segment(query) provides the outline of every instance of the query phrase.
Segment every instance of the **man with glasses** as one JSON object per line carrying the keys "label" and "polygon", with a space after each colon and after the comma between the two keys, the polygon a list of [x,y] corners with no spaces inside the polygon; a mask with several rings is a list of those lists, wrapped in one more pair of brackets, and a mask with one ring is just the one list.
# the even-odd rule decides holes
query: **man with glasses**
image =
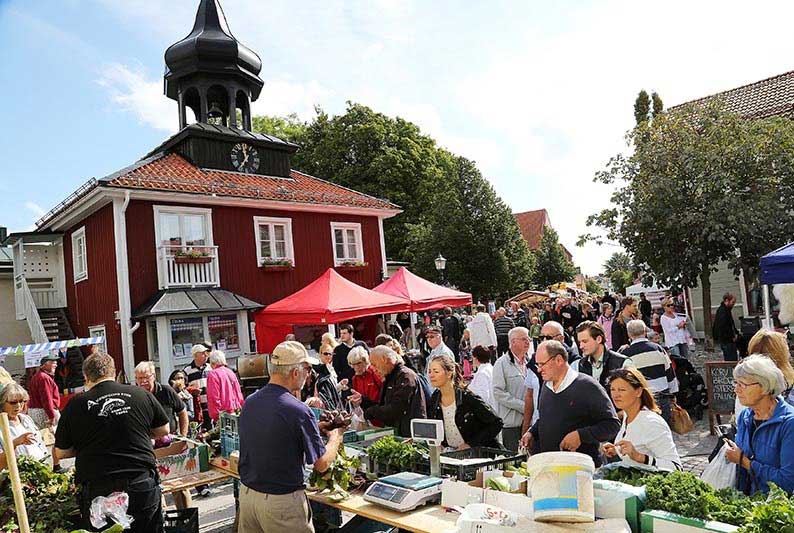
{"label": "man with glasses", "polygon": [[557,451],[577,451],[591,456],[598,467],[600,463],[599,443],[613,441],[621,426],[611,400],[602,386],[591,377],[577,372],[570,367],[567,360],[568,353],[562,343],[554,340],[547,340],[540,344],[536,356],[536,363],[544,382],[539,395],[539,408],[541,416],[523,436],[521,442],[534,453]]}
{"label": "man with glasses", "polygon": [[[509,351],[497,360],[493,370],[493,401],[496,406],[496,414],[503,420],[502,443],[507,450],[517,451],[522,432],[523,423],[527,414],[531,420],[534,410],[534,391],[527,388],[527,375],[534,375],[528,368],[528,353],[531,342],[527,328],[515,327],[508,332],[509,346]],[[530,412],[526,414],[526,407],[530,407]]]}
{"label": "man with glasses", "polygon": [[156,377],[155,364],[150,361],[143,361],[136,366],[134,370],[136,385],[153,394],[163,408],[169,421],[169,426],[171,434],[178,434],[182,436],[187,436],[189,425],[189,419],[187,414],[187,410],[182,400],[173,388],[169,385],[157,382]]}
{"label": "man with glasses", "polygon": [[303,345],[294,341],[286,341],[276,346],[268,359],[269,383],[248,398],[243,406],[239,419],[240,456],[239,471],[242,484],[240,495],[240,530],[248,533],[286,531],[293,533],[308,533],[314,531],[309,504],[305,494],[304,465],[312,465],[318,472],[325,472],[335,460],[342,441],[342,430],[336,429],[328,432],[328,442],[324,445],[320,433],[320,428],[311,410],[292,395],[292,391],[301,389],[313,365],[318,365],[321,361],[309,356]]}
{"label": "man with glasses", "polygon": [[[578,353],[570,346],[565,341],[565,335],[563,326],[558,322],[551,320],[542,325],[539,341],[542,342],[550,340],[554,340],[560,342],[564,347],[568,355],[568,363],[571,364],[579,358]],[[529,367],[539,378],[541,377],[536,363],[536,355],[533,355],[529,363]]]}
{"label": "man with glasses", "polygon": [[453,352],[442,340],[443,329],[439,326],[435,325],[430,325],[425,330],[425,337],[429,346],[431,349],[425,364],[425,374],[429,376],[429,370],[430,362],[436,357],[443,355],[449,355],[453,360],[456,360]]}

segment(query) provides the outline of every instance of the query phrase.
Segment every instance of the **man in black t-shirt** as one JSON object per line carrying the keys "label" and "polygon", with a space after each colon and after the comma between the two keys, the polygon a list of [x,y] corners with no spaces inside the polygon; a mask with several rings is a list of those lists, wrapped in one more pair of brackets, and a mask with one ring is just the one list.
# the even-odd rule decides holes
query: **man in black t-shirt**
{"label": "man in black t-shirt", "polygon": [[347,362],[347,356],[354,346],[363,346],[368,353],[369,350],[364,342],[355,340],[354,335],[354,327],[350,324],[343,324],[340,328],[340,344],[335,347],[332,363],[337,375],[338,380],[346,379],[351,380],[354,374],[353,370]]}
{"label": "man in black t-shirt", "polygon": [[106,496],[117,490],[129,494],[128,514],[134,518],[131,529],[135,533],[161,533],[163,529],[160,489],[151,439],[167,435],[169,431],[167,415],[154,396],[141,388],[116,383],[114,361],[108,354],[95,354],[84,360],[83,367],[87,391],[71,400],[63,412],[56,433],[55,452],[61,458],[76,457],[76,482],[80,488],[80,508],[83,527],[90,528],[90,504],[98,496]]}
{"label": "man in black t-shirt", "polygon": [[182,400],[173,388],[169,385],[160,383],[156,381],[156,369],[154,364],[150,361],[143,361],[134,368],[136,385],[153,394],[165,411],[169,421],[169,426],[171,434],[177,434],[183,436],[187,436],[189,425],[189,419],[187,410]]}

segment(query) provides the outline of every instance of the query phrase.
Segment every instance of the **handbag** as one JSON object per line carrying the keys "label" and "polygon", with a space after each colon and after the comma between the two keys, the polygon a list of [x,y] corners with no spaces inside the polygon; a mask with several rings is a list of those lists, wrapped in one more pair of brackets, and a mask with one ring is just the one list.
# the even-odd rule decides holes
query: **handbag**
{"label": "handbag", "polygon": [[727,444],[723,444],[719,451],[712,461],[708,463],[700,477],[701,480],[708,483],[717,490],[725,488],[735,488],[737,481],[737,466],[726,459]]}
{"label": "handbag", "polygon": [[674,432],[678,434],[683,435],[689,432],[694,428],[694,424],[691,419],[687,411],[679,405],[675,404],[672,406],[671,427]]}

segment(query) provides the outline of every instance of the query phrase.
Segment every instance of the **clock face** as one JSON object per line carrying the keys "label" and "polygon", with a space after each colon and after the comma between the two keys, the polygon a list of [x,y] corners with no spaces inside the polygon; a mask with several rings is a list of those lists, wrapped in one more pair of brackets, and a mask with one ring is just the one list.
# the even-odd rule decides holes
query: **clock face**
{"label": "clock face", "polygon": [[243,143],[237,143],[232,149],[230,155],[231,162],[235,169],[241,172],[248,173],[254,173],[259,168],[260,162],[258,151],[253,147]]}

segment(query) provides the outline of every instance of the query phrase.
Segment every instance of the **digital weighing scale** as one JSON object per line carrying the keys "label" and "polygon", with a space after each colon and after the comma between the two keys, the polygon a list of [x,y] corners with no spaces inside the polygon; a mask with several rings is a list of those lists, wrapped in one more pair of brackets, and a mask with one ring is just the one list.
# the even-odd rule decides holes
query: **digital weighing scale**
{"label": "digital weighing scale", "polygon": [[368,488],[363,497],[363,500],[401,512],[407,512],[427,503],[438,501],[440,497],[442,480],[439,476],[440,468],[440,447],[444,437],[443,420],[412,419],[411,424],[411,433],[414,440],[427,442],[430,450],[431,476],[424,475],[411,472],[404,472],[384,477],[375,482]]}

